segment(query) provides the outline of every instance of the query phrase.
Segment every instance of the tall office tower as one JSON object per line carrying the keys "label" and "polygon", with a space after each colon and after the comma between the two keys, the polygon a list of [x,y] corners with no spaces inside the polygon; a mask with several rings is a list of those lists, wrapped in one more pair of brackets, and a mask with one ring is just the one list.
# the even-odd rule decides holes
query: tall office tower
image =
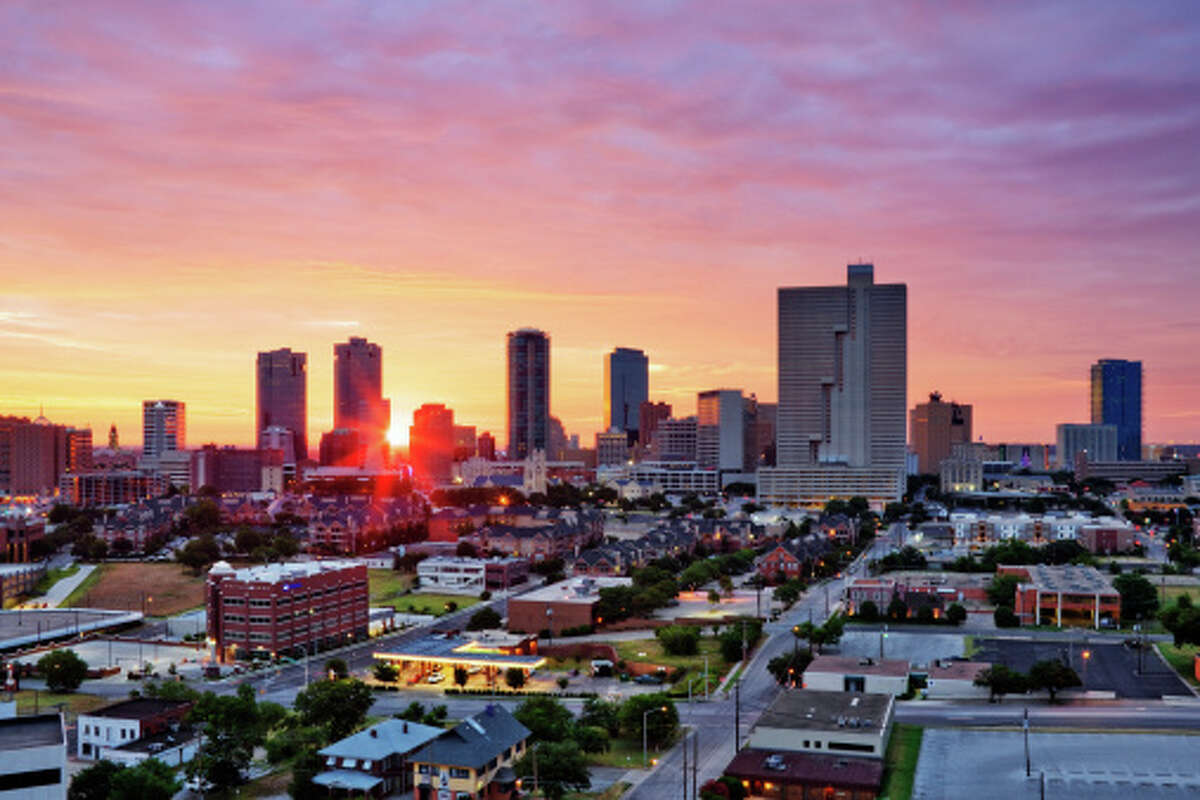
{"label": "tall office tower", "polygon": [[143,456],[154,460],[166,452],[186,450],[186,433],[185,402],[172,400],[145,400],[143,404]]}
{"label": "tall office tower", "polygon": [[43,415],[31,421],[26,417],[0,416],[0,494],[31,495],[55,491],[66,466],[66,427],[49,422]]}
{"label": "tall office tower", "polygon": [[495,461],[496,449],[496,441],[495,437],[485,430],[477,437],[476,444],[476,448],[477,456],[487,461]]}
{"label": "tall office tower", "polygon": [[938,474],[941,462],[951,456],[953,445],[970,443],[972,439],[972,406],[950,402],[943,402],[941,394],[935,391],[929,395],[929,402],[917,404],[910,412],[910,429],[913,450],[917,453],[919,472],[923,474]]}
{"label": "tall office tower", "polygon": [[413,423],[410,427],[409,446],[409,458],[416,479],[436,485],[449,482],[455,449],[454,411],[441,404],[425,404],[413,411]]}
{"label": "tall office tower", "polygon": [[547,450],[549,434],[550,378],[550,343],[548,335],[537,329],[520,329],[507,335],[507,407],[508,441],[507,459],[512,460],[524,460],[536,450]]}
{"label": "tall office tower", "polygon": [[351,337],[348,342],[334,345],[334,428],[360,431],[366,434],[372,443],[382,442],[390,425],[390,402],[382,397],[382,354],[380,346],[360,337]]}
{"label": "tall office tower", "polygon": [[639,444],[644,448],[648,448],[653,444],[654,434],[659,424],[663,421],[671,418],[672,406],[668,403],[644,401],[639,408],[639,423],[638,428]]}
{"label": "tall office tower", "polygon": [[65,429],[64,454],[64,470],[70,472],[81,472],[90,471],[93,467],[93,436],[91,428],[77,428],[69,427]]}
{"label": "tall office tower", "polygon": [[902,496],[906,463],[906,286],[902,284],[875,284],[872,264],[854,264],[847,266],[847,286],[784,288],[778,290],[778,353],[777,468],[759,471],[759,500],[773,504],[817,506],[834,497],[862,495],[877,507]]}
{"label": "tall office tower", "polygon": [[756,438],[755,449],[760,465],[765,466],[774,466],[776,462],[775,455],[775,444],[777,411],[778,407],[776,403],[770,403],[758,402],[755,426]]}
{"label": "tall office tower", "polygon": [[683,419],[666,419],[659,422],[653,438],[652,454],[653,460],[691,462],[697,461],[697,448],[698,430],[697,417],[691,416]]}
{"label": "tall office tower", "polygon": [[454,461],[464,461],[476,455],[476,427],[455,424],[453,429],[454,443]]}
{"label": "tall office tower", "polygon": [[119,439],[117,426],[113,422],[110,426],[108,441],[108,445],[111,450],[115,451],[119,449]]}
{"label": "tall office tower", "polygon": [[1093,424],[1115,425],[1117,429],[1117,460],[1141,460],[1142,420],[1142,362],[1117,359],[1102,359],[1091,366],[1091,420]]}
{"label": "tall office tower", "polygon": [[1116,425],[1096,424],[1080,424],[1064,423],[1058,425],[1056,431],[1056,464],[1059,470],[1074,470],[1077,457],[1083,452],[1088,462],[1108,462],[1118,460],[1119,429]]}
{"label": "tall office tower", "polygon": [[266,446],[263,442],[264,431],[270,427],[282,427],[292,432],[294,459],[303,461],[308,457],[307,434],[307,354],[300,352],[294,352],[287,348],[257,353],[256,367],[256,446],[261,448]]}
{"label": "tall office tower", "polygon": [[618,347],[604,358],[604,423],[606,431],[617,430],[627,432],[630,444],[637,441],[640,422],[640,407],[648,398],[648,358],[642,350]]}
{"label": "tall office tower", "polygon": [[697,419],[696,459],[699,466],[730,471],[743,471],[746,467],[747,403],[740,390],[726,390],[704,391],[698,394]]}

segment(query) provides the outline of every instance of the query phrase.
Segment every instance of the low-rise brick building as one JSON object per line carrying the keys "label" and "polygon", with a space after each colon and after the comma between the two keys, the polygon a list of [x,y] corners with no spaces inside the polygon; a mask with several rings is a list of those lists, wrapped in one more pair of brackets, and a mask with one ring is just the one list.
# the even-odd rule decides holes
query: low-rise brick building
{"label": "low-rise brick building", "polygon": [[287,654],[297,656],[367,637],[369,628],[367,570],[365,565],[347,561],[319,561],[259,566],[235,570],[226,562],[218,562],[210,570],[206,584],[206,601],[209,638],[215,641],[219,660]]}
{"label": "low-rise brick building", "polygon": [[1100,627],[1102,620],[1111,620],[1115,623],[1120,621],[1121,598],[1108,577],[1095,568],[1071,565],[1059,566],[1036,565],[1002,566],[997,567],[997,575],[1015,575],[1021,580],[1016,589],[1014,611],[1022,624],[1042,624],[1046,625]]}
{"label": "low-rise brick building", "polygon": [[599,591],[605,587],[633,585],[631,578],[607,577],[579,577],[553,584],[508,600],[508,631],[534,633],[547,629],[557,634],[566,629],[600,624],[595,614],[595,606],[599,599]]}

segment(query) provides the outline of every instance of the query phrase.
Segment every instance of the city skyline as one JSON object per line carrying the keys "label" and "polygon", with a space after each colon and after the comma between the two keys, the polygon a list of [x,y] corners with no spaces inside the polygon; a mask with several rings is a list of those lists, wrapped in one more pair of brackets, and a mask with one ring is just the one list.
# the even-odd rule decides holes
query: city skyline
{"label": "city skyline", "polygon": [[1073,8],[1012,5],[919,10],[837,3],[818,14],[770,6],[731,16],[718,7],[497,7],[485,23],[447,8],[378,8],[371,18],[333,7],[288,12],[266,3],[232,13],[218,4],[84,16],[13,5],[0,10],[3,147],[0,327],[0,410],[103,431],[115,421],[127,446],[138,445],[140,401],[165,396],[187,402],[191,442],[253,443],[255,352],[287,346],[309,354],[309,449],[332,424],[330,343],[365,336],[388,352],[383,389],[400,421],[425,402],[443,402],[481,430],[504,431],[504,333],[528,322],[554,338],[553,414],[586,439],[602,425],[600,358],[621,342],[652,353],[653,398],[692,414],[697,391],[731,385],[771,403],[775,398],[773,301],[777,287],[836,284],[841,264],[872,260],[882,280],[906,282],[910,295],[908,397],[939,391],[974,405],[977,434],[994,441],[1053,441],[1055,423],[1089,418],[1087,365],[1106,357],[1145,364],[1144,441],[1200,440],[1200,376],[1192,369],[1200,230],[1193,223],[1197,182],[1197,15],[1192,4],[1096,5],[1082,18]]}

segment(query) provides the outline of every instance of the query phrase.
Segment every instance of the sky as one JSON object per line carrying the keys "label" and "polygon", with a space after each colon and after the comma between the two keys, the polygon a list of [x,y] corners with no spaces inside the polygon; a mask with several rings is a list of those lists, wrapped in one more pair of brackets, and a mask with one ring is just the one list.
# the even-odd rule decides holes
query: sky
{"label": "sky", "polygon": [[332,426],[332,344],[358,334],[383,346],[385,392],[401,425],[423,401],[451,404],[460,423],[503,432],[505,332],[530,325],[548,331],[552,342],[552,412],[588,444],[602,419],[602,356],[616,346],[644,348],[651,361],[651,396],[692,414],[698,390],[732,387],[776,399],[776,288],[844,283],[847,262],[873,261],[877,281],[908,283],[909,406],[933,390],[974,406],[975,434],[989,441],[1052,441],[1056,422],[1088,421],[1088,365],[1102,357],[1144,361],[1146,441],[1200,441],[1200,5],[1194,2],[980,3],[736,2],[517,3],[499,2],[33,2],[0,4],[0,411],[94,427],[97,443],[116,422],[124,445],[140,441],[140,401],[163,397],[187,402],[189,444],[252,442],[255,352],[282,346],[309,352],[310,439]]}

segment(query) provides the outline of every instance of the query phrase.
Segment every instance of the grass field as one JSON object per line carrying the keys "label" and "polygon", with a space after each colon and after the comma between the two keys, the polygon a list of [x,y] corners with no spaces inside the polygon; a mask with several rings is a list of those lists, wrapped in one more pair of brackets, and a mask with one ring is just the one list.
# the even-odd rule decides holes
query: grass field
{"label": "grass field", "polygon": [[629,783],[618,781],[602,791],[598,792],[569,792],[565,793],[563,800],[619,800],[631,786]]}
{"label": "grass field", "polygon": [[79,714],[92,711],[115,701],[92,694],[80,693],[57,694],[42,690],[36,691],[36,699],[34,690],[27,689],[17,692],[15,697],[19,715],[33,714],[35,707],[42,713],[53,711],[57,705],[61,703],[69,721],[73,721]]}
{"label": "grass field", "polygon": [[100,564],[67,599],[64,607],[85,607],[142,611],[144,599],[146,615],[156,617],[169,616],[201,606],[204,601],[204,576],[193,576],[188,569],[176,564],[160,563],[121,562]]}
{"label": "grass field", "polygon": [[895,724],[885,758],[885,768],[881,798],[889,800],[910,800],[923,734],[923,727],[906,724]]}
{"label": "grass field", "polygon": [[1194,658],[1200,651],[1200,647],[1193,645],[1176,646],[1166,642],[1159,642],[1156,646],[1170,665],[1192,686],[1200,686],[1200,681],[1196,681],[1194,669]]}
{"label": "grass field", "polygon": [[1159,590],[1160,602],[1165,594],[1165,601],[1168,605],[1174,603],[1175,600],[1184,595],[1190,595],[1194,602],[1200,602],[1200,586],[1191,585],[1189,586],[1172,586],[1158,587]]}
{"label": "grass field", "polygon": [[[625,768],[642,768],[642,743],[640,737],[636,738],[620,738],[611,740],[609,752],[586,754],[589,765]],[[650,747],[647,756],[648,760],[657,758],[661,753]],[[662,750],[669,750],[674,743],[672,742]]]}
{"label": "grass field", "polygon": [[436,594],[432,593],[428,594],[414,593],[395,598],[394,604],[398,612],[404,613],[427,614],[438,616],[447,613],[447,603],[454,603],[459,610],[472,606],[479,602],[478,597],[468,595]]}
{"label": "grass field", "polygon": [[618,653],[619,658],[627,662],[640,662],[656,664],[673,668],[686,667],[693,673],[704,669],[704,657],[708,655],[710,675],[723,671],[725,664],[721,656],[719,643],[712,636],[701,636],[698,654],[693,656],[675,656],[667,654],[658,640],[653,638],[611,642]]}
{"label": "grass field", "polygon": [[381,605],[390,605],[412,587],[413,575],[385,569],[368,569],[369,602],[372,606]]}

